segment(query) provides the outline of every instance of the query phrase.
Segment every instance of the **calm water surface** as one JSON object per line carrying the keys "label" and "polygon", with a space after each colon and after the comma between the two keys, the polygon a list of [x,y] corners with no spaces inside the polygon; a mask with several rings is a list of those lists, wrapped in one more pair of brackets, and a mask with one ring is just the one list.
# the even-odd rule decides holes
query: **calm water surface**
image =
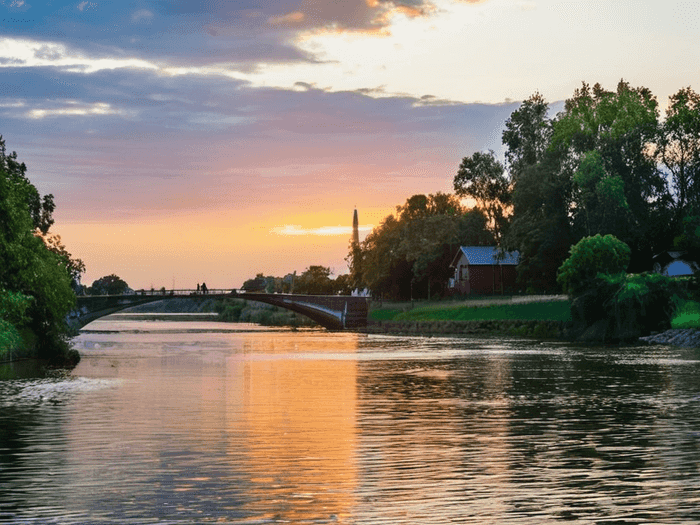
{"label": "calm water surface", "polygon": [[504,339],[390,337],[315,331],[268,330],[253,326],[120,315],[91,323],[75,341],[84,359],[69,377],[39,378],[15,365],[0,381],[0,522],[66,524],[111,523],[309,523],[387,524],[504,523],[541,524],[575,520],[579,523],[700,523],[700,351],[664,347],[592,348]]}

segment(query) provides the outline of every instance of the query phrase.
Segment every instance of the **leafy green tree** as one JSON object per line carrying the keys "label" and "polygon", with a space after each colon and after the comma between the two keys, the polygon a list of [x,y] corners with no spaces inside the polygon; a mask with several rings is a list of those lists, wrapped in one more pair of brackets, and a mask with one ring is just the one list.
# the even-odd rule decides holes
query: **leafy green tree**
{"label": "leafy green tree", "polygon": [[587,235],[591,235],[595,232],[608,231],[614,234],[627,231],[630,218],[628,205],[624,191],[624,182],[619,175],[610,175],[606,173],[603,159],[598,151],[593,150],[584,154],[576,171],[573,176],[574,198],[576,205],[574,213],[581,216],[576,218],[583,224]]}
{"label": "leafy green tree", "polygon": [[[578,235],[614,233],[632,248],[631,270],[638,271],[651,268],[652,257],[663,245],[658,238],[668,238],[668,232],[663,232],[667,193],[664,177],[657,166],[653,153],[659,130],[657,100],[646,87],[633,88],[627,82],[621,81],[614,92],[605,90],[598,83],[591,89],[585,82],[566,103],[565,110],[554,122],[550,148],[561,150],[562,155],[561,176],[572,178],[584,159],[596,161],[602,174],[598,193],[609,197],[598,216],[606,219],[588,232],[584,230],[584,221],[575,220],[574,225]],[[576,200],[584,195],[574,195],[574,207],[585,210],[586,205]],[[610,213],[611,208],[620,212]]]}
{"label": "leafy green tree", "polygon": [[462,197],[470,197],[475,200],[477,206],[487,217],[496,238],[500,240],[507,225],[507,219],[510,209],[512,199],[511,192],[511,186],[502,164],[496,159],[493,150],[486,153],[476,152],[470,157],[463,158],[453,182],[456,194]]}
{"label": "leafy green tree", "polygon": [[512,180],[516,185],[520,176],[530,167],[535,165],[542,160],[549,145],[552,131],[552,124],[548,117],[549,105],[541,94],[535,93],[521,104],[519,108],[513,112],[506,122],[504,131],[502,135],[502,142],[506,147],[505,157]]}
{"label": "leafy green tree", "polygon": [[602,236],[597,233],[595,236],[583,238],[570,249],[570,255],[561,266],[557,278],[566,293],[575,295],[589,288],[598,274],[618,274],[625,271],[630,261],[630,248],[623,242],[611,235]]}
{"label": "leafy green tree", "polygon": [[700,95],[688,87],[681,89],[670,97],[669,105],[666,111],[666,118],[662,126],[658,150],[660,160],[670,173],[670,179],[674,226],[679,226],[685,216],[689,215],[689,206],[700,211]]}
{"label": "leafy green tree", "polygon": [[60,235],[47,233],[40,236],[46,247],[54,253],[60,256],[71,278],[71,286],[76,293],[80,286],[80,279],[86,268],[84,263],[81,259],[75,258],[70,254],[62,243]]}
{"label": "leafy green tree", "polygon": [[88,289],[88,295],[121,295],[126,293],[131,290],[126,282],[116,275],[111,273],[110,275],[104,276],[94,281]]}
{"label": "leafy green tree", "polygon": [[521,105],[507,122],[503,137],[513,190],[513,215],[503,240],[505,248],[520,250],[519,278],[531,289],[555,289],[557,270],[567,256],[569,246],[585,236],[613,234],[631,247],[630,271],[651,269],[653,255],[669,247],[674,231],[669,210],[671,199],[664,177],[656,162],[660,129],[657,101],[648,89],[632,87],[622,80],[615,91],[607,91],[598,84],[592,87],[584,83],[565,104],[564,111],[551,120],[547,119],[547,104],[537,93]]}
{"label": "leafy green tree", "polygon": [[333,280],[329,277],[332,273],[330,268],[317,265],[312,265],[307,268],[297,279],[295,283],[295,293],[310,295],[329,295],[334,293],[334,285]]}
{"label": "leafy green tree", "polygon": [[437,193],[426,196],[417,194],[409,198],[404,205],[397,206],[396,215],[390,215],[366,237],[359,249],[364,278],[359,288],[368,287],[374,294],[396,299],[406,299],[410,297],[427,297],[443,291],[448,279],[452,274],[450,264],[459,245],[494,245],[493,233],[488,230],[486,216],[478,209],[466,210],[455,195]]}
{"label": "leafy green tree", "polygon": [[[52,199],[40,199],[38,192],[26,177],[26,166],[18,162],[16,153],[6,154],[5,144],[0,136],[0,262],[0,290],[32,298],[26,311],[27,319],[23,326],[17,328],[30,330],[36,338],[36,348],[40,355],[46,357],[64,355],[68,352],[66,316],[75,303],[75,296],[72,290],[67,258],[48,249],[37,235],[37,232],[47,233],[51,223]],[[38,213],[35,205],[39,201]]]}

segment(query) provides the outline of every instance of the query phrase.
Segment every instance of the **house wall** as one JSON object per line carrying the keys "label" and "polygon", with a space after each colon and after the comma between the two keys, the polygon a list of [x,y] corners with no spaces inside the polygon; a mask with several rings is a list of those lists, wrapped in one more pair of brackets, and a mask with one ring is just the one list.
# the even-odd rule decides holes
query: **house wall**
{"label": "house wall", "polygon": [[460,280],[460,265],[464,265],[467,262],[460,259],[460,264],[456,266],[454,292],[460,294],[496,294],[512,292],[516,289],[517,267],[513,265],[471,265],[466,267],[468,270],[468,280]]}

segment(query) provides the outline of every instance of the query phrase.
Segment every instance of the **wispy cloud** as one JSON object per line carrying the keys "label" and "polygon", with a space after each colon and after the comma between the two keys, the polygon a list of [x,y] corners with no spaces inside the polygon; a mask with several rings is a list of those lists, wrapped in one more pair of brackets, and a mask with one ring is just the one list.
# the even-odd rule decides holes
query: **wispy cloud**
{"label": "wispy cloud", "polygon": [[138,10],[132,14],[132,21],[135,23],[149,22],[153,19],[154,15],[151,11],[144,9],[140,9],[142,10]]}
{"label": "wispy cloud", "polygon": [[[331,236],[346,235],[348,236],[352,234],[352,227],[346,226],[326,226],[315,228],[304,228],[298,225],[286,225],[273,228],[271,232],[279,235],[292,236]],[[373,225],[363,225],[358,228],[361,233],[366,233],[372,230]]]}
{"label": "wispy cloud", "polygon": [[52,108],[36,108],[26,112],[25,116],[32,119],[41,119],[49,117],[64,116],[89,116],[112,115],[119,115],[126,116],[129,112],[113,108],[109,103],[99,103],[87,104],[76,101],[68,101],[64,107]]}

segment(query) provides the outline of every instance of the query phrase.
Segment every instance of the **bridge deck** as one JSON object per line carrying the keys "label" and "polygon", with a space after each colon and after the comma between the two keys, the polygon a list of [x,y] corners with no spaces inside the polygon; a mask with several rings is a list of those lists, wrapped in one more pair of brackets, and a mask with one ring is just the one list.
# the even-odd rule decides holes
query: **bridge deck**
{"label": "bridge deck", "polygon": [[77,330],[91,321],[129,307],[154,301],[181,298],[200,300],[211,298],[237,298],[261,302],[288,309],[306,316],[328,329],[337,330],[359,328],[367,325],[368,305],[367,298],[351,296],[314,296],[310,295],[253,293],[231,289],[209,289],[206,293],[195,289],[180,289],[176,290],[139,290],[131,294],[100,296],[78,296],[77,308],[68,316],[67,323]]}

